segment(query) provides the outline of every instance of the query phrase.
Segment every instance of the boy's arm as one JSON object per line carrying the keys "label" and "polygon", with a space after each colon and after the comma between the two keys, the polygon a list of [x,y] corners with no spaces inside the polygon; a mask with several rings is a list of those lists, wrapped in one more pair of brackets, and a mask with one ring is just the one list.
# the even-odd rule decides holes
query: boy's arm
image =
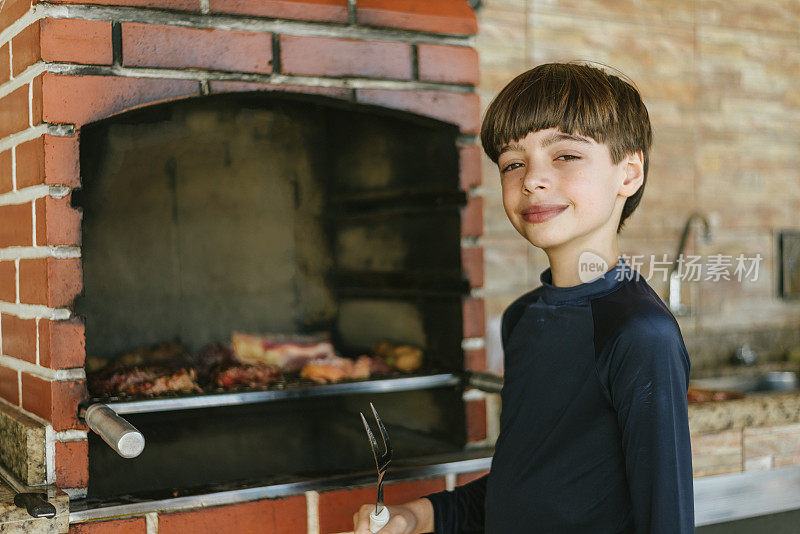
{"label": "boy's arm", "polygon": [[484,528],[484,499],[488,474],[466,484],[457,487],[452,491],[443,491],[423,496],[432,502],[434,512],[434,534],[456,534],[471,531],[482,532]]}
{"label": "boy's arm", "polygon": [[640,321],[636,328],[628,328],[616,339],[609,363],[609,384],[612,401],[617,412],[633,509],[635,532],[639,534],[682,534],[694,532],[694,507],[691,448],[688,420],[687,396],[690,362],[677,325],[657,321]]}

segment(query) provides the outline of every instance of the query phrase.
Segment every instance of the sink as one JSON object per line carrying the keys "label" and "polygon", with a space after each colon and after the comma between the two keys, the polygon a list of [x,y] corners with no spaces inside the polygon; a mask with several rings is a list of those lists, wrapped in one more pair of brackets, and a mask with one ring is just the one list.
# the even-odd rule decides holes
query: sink
{"label": "sink", "polygon": [[770,371],[759,373],[738,374],[690,380],[690,385],[696,388],[714,390],[720,390],[737,391],[747,393],[781,391],[800,391],[800,380],[797,372],[787,371]]}

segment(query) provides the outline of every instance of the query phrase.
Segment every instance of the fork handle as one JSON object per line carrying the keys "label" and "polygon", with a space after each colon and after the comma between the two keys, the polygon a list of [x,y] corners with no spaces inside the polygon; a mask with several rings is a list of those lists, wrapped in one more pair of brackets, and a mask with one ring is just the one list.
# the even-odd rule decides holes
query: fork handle
{"label": "fork handle", "polygon": [[371,512],[369,517],[370,521],[370,533],[376,533],[388,523],[390,515],[387,506],[382,506],[379,513],[377,515],[374,510]]}

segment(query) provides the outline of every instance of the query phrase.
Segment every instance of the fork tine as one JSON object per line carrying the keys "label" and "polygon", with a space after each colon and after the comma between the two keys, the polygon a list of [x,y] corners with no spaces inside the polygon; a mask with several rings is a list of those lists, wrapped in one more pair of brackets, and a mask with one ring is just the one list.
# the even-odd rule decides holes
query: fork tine
{"label": "fork tine", "polygon": [[376,468],[380,469],[380,463],[377,452],[378,446],[377,442],[362,412],[360,412],[360,415],[368,436],[373,454],[376,464]]}
{"label": "fork tine", "polygon": [[373,413],[375,417],[383,442],[384,446],[384,450],[381,456],[384,461],[387,462],[391,459],[392,451],[389,439],[388,433],[382,421],[372,403],[370,401],[370,406]]}

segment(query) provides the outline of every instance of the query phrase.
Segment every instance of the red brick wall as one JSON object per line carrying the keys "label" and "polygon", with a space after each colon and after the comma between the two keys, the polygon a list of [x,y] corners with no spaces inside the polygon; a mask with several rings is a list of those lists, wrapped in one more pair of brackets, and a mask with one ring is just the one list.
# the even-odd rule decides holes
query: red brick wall
{"label": "red brick wall", "polygon": [[[351,488],[318,493],[314,492],[282,498],[203,508],[167,513],[152,513],[137,517],[115,518],[74,524],[70,526],[69,534],[104,534],[108,533],[141,534],[148,532],[147,523],[156,526],[159,534],[172,533],[215,534],[223,532],[285,534],[302,534],[315,531],[321,534],[335,534],[352,531],[353,525],[352,517],[361,505],[375,502],[375,486],[371,486]],[[437,478],[387,483],[385,487],[385,501],[390,504],[398,504],[417,499],[426,494],[448,489],[444,477]],[[476,473],[462,473],[454,476],[454,482],[463,484],[483,475],[483,471]]]}
{"label": "red brick wall", "polygon": [[[469,36],[478,31],[475,17],[465,0],[360,0],[353,7],[345,0],[55,0],[32,9],[39,0],[6,0],[0,15],[0,30],[14,28],[0,44],[0,398],[49,422],[56,432],[54,482],[65,488],[84,488],[88,478],[84,427],[76,417],[77,403],[84,395],[84,325],[70,313],[73,300],[82,290],[80,212],[69,206],[72,189],[80,186],[79,141],[81,126],[128,110],[159,102],[232,91],[287,91],[319,94],[404,110],[457,124],[463,134],[459,140],[461,162],[460,181],[470,200],[463,212],[464,268],[473,289],[483,286],[483,251],[474,240],[483,232],[483,201],[474,188],[481,184],[480,151],[477,146],[480,102],[473,88],[478,79],[478,59]],[[464,300],[465,337],[483,338],[485,330],[482,298],[470,297]],[[485,437],[485,409],[472,405],[467,411],[471,439]],[[470,368],[483,369],[486,358],[479,349],[466,351]],[[222,16],[250,23],[237,28],[217,21]],[[125,8],[125,22],[119,22],[113,7]],[[292,21],[320,22],[318,31]],[[149,9],[147,17],[137,15],[136,8]],[[139,528],[140,522],[128,521],[125,528]],[[273,24],[274,17],[288,20],[279,27]],[[93,4],[112,6],[101,13]],[[164,524],[181,524],[179,515]]]}
{"label": "red brick wall", "polygon": [[[361,505],[375,502],[375,486],[351,488],[318,493],[314,492],[277,499],[272,499],[168,513],[152,513],[145,516],[102,520],[71,525],[69,534],[103,534],[107,533],[143,534],[147,532],[147,523],[157,526],[159,533],[182,533],[213,534],[233,531],[231,525],[235,525],[237,533],[301,534],[312,531],[321,534],[335,534],[352,531],[353,525],[352,517]],[[427,494],[448,489],[444,477],[396,482],[390,482],[385,485],[385,501],[390,504],[398,504],[417,499]],[[457,484],[464,484],[487,473],[481,472],[456,474],[452,480]]]}

